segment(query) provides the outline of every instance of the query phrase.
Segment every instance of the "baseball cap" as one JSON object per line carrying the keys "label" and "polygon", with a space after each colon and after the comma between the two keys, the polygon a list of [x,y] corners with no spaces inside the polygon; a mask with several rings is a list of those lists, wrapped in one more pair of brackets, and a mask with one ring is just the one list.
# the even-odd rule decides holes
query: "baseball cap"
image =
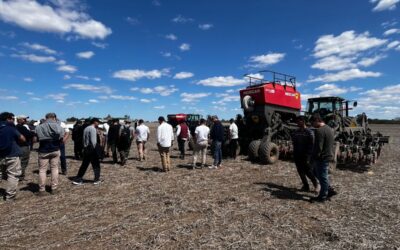
{"label": "baseball cap", "polygon": [[23,115],[19,115],[15,118],[20,119],[28,119],[29,117],[30,116]]}

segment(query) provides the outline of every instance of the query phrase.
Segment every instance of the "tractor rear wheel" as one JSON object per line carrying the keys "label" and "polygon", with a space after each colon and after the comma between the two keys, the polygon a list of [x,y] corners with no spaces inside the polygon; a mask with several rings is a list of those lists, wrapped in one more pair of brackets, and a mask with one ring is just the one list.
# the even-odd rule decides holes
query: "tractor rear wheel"
{"label": "tractor rear wheel", "polygon": [[258,156],[259,147],[260,149],[261,140],[253,140],[249,145],[248,149],[248,153],[249,159],[253,161],[257,159],[259,155]]}
{"label": "tractor rear wheel", "polygon": [[260,145],[259,153],[260,159],[263,164],[274,164],[279,158],[279,150],[278,146],[274,143],[270,142],[267,142]]}
{"label": "tractor rear wheel", "polygon": [[345,127],[350,127],[351,123],[352,125],[353,119],[352,117],[344,117],[343,120],[344,118],[343,122]]}

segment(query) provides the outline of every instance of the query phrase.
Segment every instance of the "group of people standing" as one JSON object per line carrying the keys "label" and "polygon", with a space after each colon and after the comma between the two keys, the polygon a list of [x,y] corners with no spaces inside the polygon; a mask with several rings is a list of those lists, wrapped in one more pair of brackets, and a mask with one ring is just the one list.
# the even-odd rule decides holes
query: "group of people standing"
{"label": "group of people standing", "polygon": [[[50,193],[55,194],[58,190],[59,165],[63,174],[67,174],[67,166],[65,160],[65,143],[68,138],[69,132],[65,125],[58,120],[55,113],[47,113],[45,119],[33,131],[26,123],[28,116],[16,116],[17,125],[14,124],[14,114],[4,111],[0,116],[0,164],[4,177],[6,173],[7,185],[4,200],[13,200],[16,195],[18,182],[24,178],[28,164],[33,143],[38,141],[39,189],[38,196],[46,195],[46,189],[47,171],[50,165],[51,175],[51,185]],[[95,117],[82,123],[78,120],[74,127],[72,135],[75,157],[83,161],[72,184],[83,185],[83,177],[91,163],[94,173],[94,179],[93,184],[97,185],[103,182],[100,178],[101,170],[100,164],[102,159],[108,156],[111,149],[113,163],[118,164],[117,150],[120,155],[120,163],[123,167],[127,161],[132,142],[136,139],[136,143],[138,151],[138,161],[146,160],[146,143],[149,139],[150,133],[149,127],[145,125],[143,120],[139,120],[138,125],[133,127],[130,120],[126,120],[121,125],[118,120],[114,120],[100,128],[100,120]],[[298,173],[303,184],[301,191],[311,191],[307,178],[312,182],[315,192],[318,192],[318,196],[310,200],[314,202],[324,202],[336,193],[330,185],[328,176],[329,162],[334,158],[332,150],[334,142],[334,137],[332,129],[326,125],[318,114],[314,114],[310,121],[315,130],[307,129],[304,116],[298,116],[296,120],[298,128],[292,135],[294,151],[294,159]],[[205,119],[201,119],[193,134],[186,123],[182,122],[176,127],[176,133],[181,160],[186,158],[186,145],[190,140],[194,142],[193,151],[192,169],[204,167],[215,169],[222,167],[222,145],[225,139],[229,140],[230,153],[232,158],[236,158],[239,130],[232,118],[227,135],[221,122],[217,116],[213,116],[210,129]],[[167,172],[171,170],[170,150],[174,141],[174,132],[172,126],[166,122],[164,117],[160,116],[158,119],[159,125],[157,129],[157,146],[161,159],[162,171]],[[212,140],[213,164],[207,165],[207,150],[210,140]],[[196,164],[199,159],[201,164]]]}

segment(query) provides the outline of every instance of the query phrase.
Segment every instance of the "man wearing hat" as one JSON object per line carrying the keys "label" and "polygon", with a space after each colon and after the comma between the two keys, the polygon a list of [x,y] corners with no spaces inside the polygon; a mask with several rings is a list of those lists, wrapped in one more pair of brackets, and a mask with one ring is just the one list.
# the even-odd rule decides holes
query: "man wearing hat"
{"label": "man wearing hat", "polygon": [[83,156],[83,160],[77,175],[75,179],[72,183],[75,185],[83,185],[83,177],[85,174],[89,165],[91,163],[93,168],[94,174],[94,180],[93,185],[97,185],[101,183],[100,176],[101,171],[100,164],[101,150],[100,143],[100,139],[97,132],[97,128],[100,122],[98,118],[92,118],[90,122],[92,124],[84,129],[83,140],[84,151]]}
{"label": "man wearing hat", "polygon": [[21,150],[21,154],[20,158],[21,162],[21,174],[19,178],[21,181],[24,180],[25,176],[25,172],[27,167],[29,163],[30,155],[30,146],[32,142],[33,136],[34,134],[29,130],[29,126],[27,129],[27,120],[29,117],[24,115],[20,115],[18,116],[17,117],[17,123],[16,127],[18,131],[19,132],[24,136],[26,140],[23,142],[18,142],[18,146],[19,146]]}
{"label": "man wearing hat", "polygon": [[49,164],[51,171],[51,191],[54,195],[57,191],[58,186],[60,155],[60,146],[64,137],[65,130],[60,126],[56,120],[56,113],[49,113],[45,117],[46,119],[43,123],[36,127],[35,132],[39,142],[38,156],[39,168],[39,191],[38,195],[41,196],[46,195],[45,189],[47,177],[47,171]]}
{"label": "man wearing hat", "polygon": [[127,118],[124,122],[124,125],[121,126],[119,132],[118,150],[120,154],[121,163],[121,167],[125,165],[129,155],[129,153],[134,135],[135,131],[134,127],[131,127],[131,120]]}

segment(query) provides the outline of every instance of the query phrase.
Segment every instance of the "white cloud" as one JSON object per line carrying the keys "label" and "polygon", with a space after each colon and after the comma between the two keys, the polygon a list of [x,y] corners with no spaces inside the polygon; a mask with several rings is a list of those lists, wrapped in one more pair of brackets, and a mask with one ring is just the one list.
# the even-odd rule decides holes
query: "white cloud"
{"label": "white cloud", "polygon": [[56,58],[52,56],[40,56],[33,54],[12,54],[11,57],[18,58],[20,58],[24,60],[33,62],[34,63],[47,63],[56,61]]}
{"label": "white cloud", "polygon": [[165,109],[165,105],[160,105],[162,106],[154,106],[154,109]]}
{"label": "white cloud", "polygon": [[89,59],[95,55],[96,54],[92,51],[83,51],[85,52],[80,52],[75,55],[79,58],[85,59]]}
{"label": "white cloud", "polygon": [[216,94],[217,97],[220,98],[218,101],[211,102],[214,104],[223,105],[227,105],[227,103],[231,102],[235,102],[240,103],[240,96],[238,95],[231,95],[227,94],[223,93],[225,94]]}
{"label": "white cloud", "polygon": [[31,97],[30,99],[34,101],[40,101],[43,99],[36,97]]}
{"label": "white cloud", "polygon": [[194,76],[194,74],[190,72],[180,72],[174,75],[176,76],[172,77],[175,79],[185,79],[190,78]]}
{"label": "white cloud", "polygon": [[[169,85],[171,86],[157,86],[153,88],[141,88],[140,91],[141,93],[146,94],[158,94],[162,96],[168,96],[179,90],[173,85]],[[136,91],[139,89],[135,88],[131,88],[131,91]]]}
{"label": "white cloud", "polygon": [[30,49],[43,52],[47,54],[57,54],[57,52],[56,51],[51,49],[46,46],[42,45],[36,43],[32,44],[25,42],[27,43],[22,43],[22,45]]}
{"label": "white cloud", "polygon": [[154,102],[157,100],[153,98],[154,99],[149,99],[143,98],[139,100],[141,101],[139,102],[145,103],[149,103]]}
{"label": "white cloud", "polygon": [[171,34],[166,35],[165,38],[169,40],[173,40],[173,41],[178,39],[177,36],[171,33]]}
{"label": "white cloud", "polygon": [[108,44],[107,43],[93,42],[91,44],[96,47],[103,49],[107,48]]}
{"label": "white cloud", "polygon": [[158,0],[152,0],[152,5],[158,7],[162,6],[161,5],[161,2]]}
{"label": "white cloud", "polygon": [[137,18],[131,17],[127,17],[126,20],[128,23],[134,26],[139,25],[140,23],[140,22]]}
{"label": "white cloud", "polygon": [[182,51],[189,51],[191,49],[191,45],[187,43],[184,43],[180,45],[179,49]]}
{"label": "white cloud", "polygon": [[365,66],[363,67],[368,67],[375,64],[379,61],[387,57],[383,55],[377,55],[377,56],[369,58],[362,58],[358,63],[358,65]]}
{"label": "white cloud", "polygon": [[388,36],[394,34],[398,34],[400,33],[400,29],[398,29],[392,28],[394,29],[390,29],[384,32],[384,36]]}
{"label": "white cloud", "polygon": [[18,97],[14,96],[0,96],[0,100],[18,100]]}
{"label": "white cloud", "polygon": [[26,92],[26,96],[27,95],[33,96],[35,94],[32,92]]}
{"label": "white cloud", "polygon": [[208,30],[214,27],[214,25],[212,24],[199,24],[199,26],[198,27],[202,30]]}
{"label": "white cloud", "polygon": [[400,0],[370,0],[371,3],[377,3],[377,4],[373,9],[373,11],[393,10],[396,9],[396,5]]}
{"label": "white cloud", "polygon": [[59,60],[55,62],[57,65],[65,65],[66,63],[66,61],[64,60]]}
{"label": "white cloud", "polygon": [[382,76],[381,75],[381,73],[377,72],[366,71],[362,71],[356,68],[352,69],[341,71],[334,73],[329,73],[316,77],[310,77],[308,81],[306,82],[329,82],[346,81],[359,78],[376,77]]}
{"label": "white cloud", "polygon": [[172,56],[172,53],[168,52],[161,52],[161,54],[163,57],[167,57],[167,58]]}
{"label": "white cloud", "polygon": [[181,15],[179,15],[177,16],[171,20],[172,22],[179,23],[187,23],[195,21],[193,20],[195,19],[185,17]]}
{"label": "white cloud", "polygon": [[60,103],[64,103],[66,95],[67,96],[69,95],[65,93],[58,93],[56,94],[50,94],[45,97],[51,99],[52,99]]}
{"label": "white cloud", "polygon": [[22,79],[27,82],[31,82],[34,80],[30,77],[26,77]]}
{"label": "white cloud", "polygon": [[400,42],[398,41],[394,41],[390,43],[387,45],[388,50],[389,49],[391,49],[397,47],[399,44],[400,46]]}
{"label": "white cloud", "polygon": [[132,96],[115,95],[110,95],[109,97],[110,99],[121,100],[135,100],[136,98]]}
{"label": "white cloud", "polygon": [[89,99],[89,101],[87,102],[92,103],[99,103],[99,101],[95,99]]}
{"label": "white cloud", "polygon": [[400,116],[400,84],[395,85],[390,85],[382,88],[376,89],[371,89],[361,93],[361,97],[358,101],[359,104],[358,107],[362,111],[367,113],[367,115],[382,118],[392,118]]}
{"label": "white cloud", "polygon": [[69,75],[64,75],[63,79],[66,80],[67,80],[71,79],[71,76]]}
{"label": "white cloud", "polygon": [[283,60],[285,56],[285,53],[268,53],[270,54],[259,55],[250,57],[249,62],[251,63],[250,67],[264,67],[275,64]]}
{"label": "white cloud", "polygon": [[201,80],[196,83],[199,85],[209,86],[216,87],[229,87],[242,85],[246,83],[247,82],[243,79],[237,79],[231,76],[220,76],[216,77],[213,77]]}
{"label": "white cloud", "polygon": [[73,73],[77,71],[77,68],[75,66],[69,65],[64,65],[60,66],[56,69],[59,71],[71,73]]}
{"label": "white cloud", "polygon": [[350,92],[356,92],[360,90],[362,90],[362,88],[353,86],[352,85],[349,89]]}
{"label": "white cloud", "polygon": [[331,56],[325,57],[317,61],[316,63],[311,66],[311,68],[324,70],[328,71],[337,70],[341,70],[345,69],[356,66],[353,62],[355,58],[354,57],[350,57],[344,58],[333,55]]}
{"label": "white cloud", "polygon": [[319,96],[335,96],[343,94],[348,92],[348,90],[344,88],[341,88],[334,84],[325,84],[316,88],[315,91],[319,91]]}
{"label": "white cloud", "polygon": [[55,7],[49,5],[43,4],[34,0],[15,0],[13,1],[1,1],[0,10],[0,19],[6,22],[15,24],[25,29],[34,31],[64,34],[75,34],[83,38],[97,39],[95,38],[103,39],[112,33],[111,29],[107,27],[103,24],[90,18],[88,14],[80,11],[79,9],[74,9],[76,4],[55,4]]}
{"label": "white cloud", "polygon": [[352,30],[346,31],[339,35],[335,37],[334,35],[326,35],[322,36],[317,40],[316,45],[314,49],[314,57],[319,58],[335,55],[343,57],[344,56],[352,56],[364,51],[381,46],[387,42],[387,40],[371,37],[369,33],[365,32],[360,34],[357,34]]}
{"label": "white cloud", "polygon": [[180,95],[182,98],[181,102],[196,102],[200,100],[198,99],[204,98],[210,95],[210,93],[187,93],[185,92]]}
{"label": "white cloud", "polygon": [[106,86],[98,86],[86,84],[68,84],[63,87],[65,89],[71,89],[87,91],[98,93],[100,93],[111,94],[113,91],[110,87]]}
{"label": "white cloud", "polygon": [[123,70],[117,71],[113,73],[113,77],[130,81],[136,81],[142,78],[153,79],[157,79],[169,73],[169,69],[145,71],[137,69],[134,69],[130,70]]}

